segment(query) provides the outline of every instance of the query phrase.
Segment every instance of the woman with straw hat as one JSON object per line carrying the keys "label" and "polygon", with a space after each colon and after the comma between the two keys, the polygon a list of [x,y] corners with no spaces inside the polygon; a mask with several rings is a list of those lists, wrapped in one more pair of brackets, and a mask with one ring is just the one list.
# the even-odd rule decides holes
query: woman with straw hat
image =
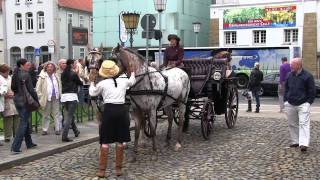
{"label": "woman with straw hat", "polygon": [[105,177],[105,172],[107,164],[108,153],[109,149],[109,144],[113,143],[117,143],[116,148],[116,175],[119,176],[122,174],[121,170],[122,166],[123,156],[123,142],[130,142],[130,133],[129,128],[130,124],[129,113],[128,109],[125,104],[125,100],[126,90],[130,87],[135,83],[135,75],[133,71],[129,79],[124,75],[119,76],[119,68],[114,61],[110,60],[104,60],[99,71],[99,75],[105,79],[101,81],[96,85],[92,82],[89,88],[89,92],[90,96],[95,96],[102,95],[104,104],[104,109],[102,115],[102,119],[99,132],[100,138],[100,151],[99,166],[99,170],[96,175],[99,177]]}

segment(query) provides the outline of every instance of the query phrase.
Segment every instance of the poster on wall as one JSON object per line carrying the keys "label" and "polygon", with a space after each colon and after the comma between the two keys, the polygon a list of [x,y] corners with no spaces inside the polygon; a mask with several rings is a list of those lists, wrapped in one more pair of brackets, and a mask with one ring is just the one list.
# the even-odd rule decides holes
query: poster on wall
{"label": "poster on wall", "polygon": [[89,29],[85,28],[72,27],[72,43],[73,45],[86,46],[88,43],[88,30]]}
{"label": "poster on wall", "polygon": [[224,10],[223,17],[223,29],[236,29],[259,28],[266,28],[289,27],[296,27],[296,8],[295,4],[290,6],[276,6],[260,7],[256,7],[237,9],[228,9]]}

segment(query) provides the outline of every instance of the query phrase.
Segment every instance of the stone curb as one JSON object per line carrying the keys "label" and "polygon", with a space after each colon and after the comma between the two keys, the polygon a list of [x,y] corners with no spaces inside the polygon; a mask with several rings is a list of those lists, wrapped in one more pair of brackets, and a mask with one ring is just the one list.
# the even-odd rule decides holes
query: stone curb
{"label": "stone curb", "polygon": [[85,145],[98,141],[99,137],[98,136],[94,136],[96,137],[93,137],[83,140],[77,142],[67,143],[64,145],[63,146],[52,149],[34,154],[28,156],[13,160],[5,161],[0,163],[0,171],[7,169],[23,164],[36,160],[59,153]]}

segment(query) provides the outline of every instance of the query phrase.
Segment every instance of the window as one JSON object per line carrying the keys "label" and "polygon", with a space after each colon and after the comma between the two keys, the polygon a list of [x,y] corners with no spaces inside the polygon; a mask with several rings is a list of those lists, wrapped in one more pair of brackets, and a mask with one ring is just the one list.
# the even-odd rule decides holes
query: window
{"label": "window", "polygon": [[262,31],[253,31],[253,43],[256,44],[265,44],[266,42],[266,31],[264,30],[260,30]]}
{"label": "window", "polygon": [[93,33],[93,17],[90,17],[90,32]]}
{"label": "window", "polygon": [[237,43],[237,41],[236,32],[234,31],[227,31],[229,32],[225,32],[225,44],[228,45],[233,45]]}
{"label": "window", "polygon": [[217,4],[216,1],[217,0],[212,0],[212,4]]}
{"label": "window", "polygon": [[297,43],[298,41],[298,29],[285,29],[284,31],[285,35],[284,42],[287,43]]}
{"label": "window", "polygon": [[80,58],[85,58],[85,48],[80,48]]}
{"label": "window", "polygon": [[85,16],[81,15],[79,17],[79,27],[84,27],[84,17]]}
{"label": "window", "polygon": [[70,24],[72,24],[73,20],[73,14],[72,13],[68,13],[67,16],[67,25]]}
{"label": "window", "polygon": [[30,46],[29,46],[24,49],[25,55],[24,57],[29,61],[32,62],[34,62],[34,47]]}
{"label": "window", "polygon": [[21,59],[21,49],[18,47],[11,47],[10,50],[10,65],[13,66],[14,66],[19,59]]}
{"label": "window", "polygon": [[22,15],[19,13],[18,12],[15,16],[15,23],[16,29],[15,27],[16,31],[17,32],[22,32]]}
{"label": "window", "polygon": [[20,4],[20,0],[17,0],[15,1],[18,6]]}
{"label": "window", "polygon": [[44,31],[45,29],[44,14],[44,12],[38,12],[37,15],[38,23],[37,21],[38,25],[37,24],[38,27],[38,31]]}
{"label": "window", "polygon": [[26,31],[28,32],[32,32],[33,30],[33,14],[31,13],[26,13],[26,29],[27,27]]}
{"label": "window", "polygon": [[31,4],[32,2],[32,0],[26,0],[27,5],[28,4]]}

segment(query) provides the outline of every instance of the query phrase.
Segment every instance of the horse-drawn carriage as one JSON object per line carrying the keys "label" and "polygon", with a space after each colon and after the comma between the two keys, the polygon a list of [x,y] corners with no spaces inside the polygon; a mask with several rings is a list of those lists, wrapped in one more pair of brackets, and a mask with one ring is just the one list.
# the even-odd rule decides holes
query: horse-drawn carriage
{"label": "horse-drawn carriage", "polygon": [[[174,118],[178,126],[176,150],[180,149],[182,136],[183,123],[187,122],[191,119],[200,119],[203,138],[208,139],[216,116],[224,114],[228,128],[234,127],[237,118],[238,110],[238,93],[236,83],[236,78],[232,77],[231,71],[229,69],[230,54],[221,54],[213,58],[197,59],[185,59],[183,62],[184,66],[184,70],[177,68],[169,68],[161,71],[149,66],[145,61],[144,57],[129,49],[118,47],[114,48],[113,53],[121,69],[128,74],[133,71],[136,72],[136,84],[129,90],[128,95],[131,103],[132,115],[135,121],[135,138],[134,149],[136,153],[140,131],[143,127],[145,134],[152,138],[153,145],[153,149],[156,149],[155,139],[157,123],[157,115],[160,110],[164,110],[167,116],[168,122],[167,142],[170,143],[172,123]],[[175,113],[180,116],[175,117]]]}

